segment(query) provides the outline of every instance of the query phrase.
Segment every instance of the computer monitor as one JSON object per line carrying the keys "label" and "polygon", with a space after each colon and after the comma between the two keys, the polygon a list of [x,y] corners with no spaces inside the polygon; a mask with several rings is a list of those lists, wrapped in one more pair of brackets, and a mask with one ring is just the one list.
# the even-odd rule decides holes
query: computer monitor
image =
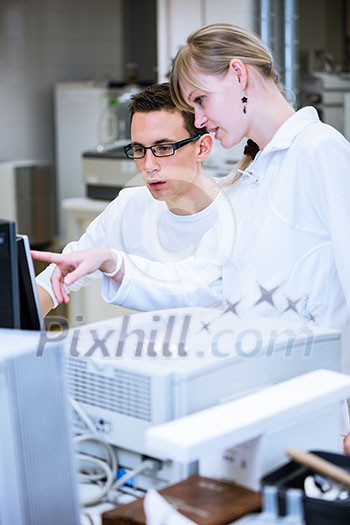
{"label": "computer monitor", "polygon": [[20,321],[20,328],[26,330],[40,330],[44,329],[44,324],[35,281],[35,275],[32,258],[30,252],[30,246],[28,237],[25,235],[16,235],[17,255],[18,278],[19,284],[19,299]]}
{"label": "computer monitor", "polygon": [[16,262],[17,258],[16,236],[15,223],[11,221],[0,220],[0,326],[8,328],[19,328],[20,324],[18,278],[18,271]]}
{"label": "computer monitor", "polygon": [[1,298],[0,311],[0,327],[7,328],[18,328],[28,330],[40,330],[44,329],[44,323],[43,319],[35,281],[35,275],[28,237],[24,235],[16,235],[16,230],[15,223],[11,221],[0,221],[0,294]]}
{"label": "computer monitor", "polygon": [[0,525],[38,525],[42,524],[59,525],[79,525],[79,502],[73,452],[72,436],[64,370],[64,354],[61,341],[46,341],[44,352],[39,353],[43,332],[27,332],[10,329],[0,329],[0,427],[1,431],[0,446]]}

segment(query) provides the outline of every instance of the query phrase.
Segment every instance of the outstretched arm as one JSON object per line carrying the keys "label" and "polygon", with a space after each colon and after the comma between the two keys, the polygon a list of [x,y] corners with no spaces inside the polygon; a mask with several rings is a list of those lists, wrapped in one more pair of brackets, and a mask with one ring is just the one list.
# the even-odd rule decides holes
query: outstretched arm
{"label": "outstretched arm", "polygon": [[42,286],[38,285],[37,286],[37,291],[40,304],[43,317],[44,316],[45,316],[51,311],[54,306],[53,300],[51,296]]}
{"label": "outstretched arm", "polygon": [[106,302],[137,310],[145,311],[168,308],[191,306],[208,306],[212,307],[222,303],[222,261],[215,257],[191,257],[177,262],[165,263],[148,260],[134,255],[124,254],[125,274],[121,285],[117,285],[113,280],[104,278],[102,282],[102,297]]}
{"label": "outstretched arm", "polygon": [[[184,306],[211,306],[221,301],[221,265],[219,261],[193,257],[174,263],[163,263],[152,261],[136,256],[124,254],[108,248],[91,248],[82,251],[58,254],[50,252],[32,251],[32,255],[35,259],[55,264],[51,279],[52,288],[58,303],[69,302],[68,288],[76,282],[99,269],[104,275],[102,294],[103,299],[107,302],[117,304],[140,310]],[[126,286],[124,284],[125,264],[129,268]]]}
{"label": "outstretched arm", "polygon": [[51,277],[52,288],[59,303],[69,303],[69,296],[67,292],[66,286],[70,286],[83,277],[92,273],[97,270],[99,270],[106,274],[117,283],[120,284],[124,275],[124,266],[122,256],[118,256],[117,251],[107,248],[90,248],[82,251],[58,254],[51,252],[31,251],[32,257],[37,260],[53,263],[56,265]]}

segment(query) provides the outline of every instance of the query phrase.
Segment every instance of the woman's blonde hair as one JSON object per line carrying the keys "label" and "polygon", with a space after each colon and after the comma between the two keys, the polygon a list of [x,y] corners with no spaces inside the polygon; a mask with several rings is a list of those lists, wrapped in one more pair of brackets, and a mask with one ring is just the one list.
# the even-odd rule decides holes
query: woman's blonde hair
{"label": "woman's blonde hair", "polygon": [[[186,45],[179,50],[173,62],[170,77],[170,87],[171,95],[176,105],[182,110],[193,111],[182,95],[180,86],[184,84],[194,88],[209,90],[200,81],[198,75],[202,73],[220,76],[225,74],[232,58],[240,59],[244,63],[255,67],[264,76],[272,79],[279,86],[278,74],[274,65],[272,55],[255,34],[235,25],[224,23],[207,25],[194,32],[188,37]],[[237,167],[237,173],[243,172],[253,159],[250,153],[250,147],[243,156]]]}

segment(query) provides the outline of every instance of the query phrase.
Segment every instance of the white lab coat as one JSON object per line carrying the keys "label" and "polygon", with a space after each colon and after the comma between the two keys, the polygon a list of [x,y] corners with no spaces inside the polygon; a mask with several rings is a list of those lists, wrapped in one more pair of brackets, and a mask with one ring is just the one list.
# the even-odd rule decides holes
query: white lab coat
{"label": "white lab coat", "polygon": [[[214,251],[202,249],[199,255],[176,264],[159,264],[132,257],[125,257],[125,278],[120,288],[106,281],[104,285],[104,296],[106,300],[142,309],[163,308],[171,306],[205,305],[207,293],[203,286],[194,290],[197,272],[204,272],[213,283],[222,275],[223,305],[235,305],[231,310],[239,316],[262,315],[287,317],[340,329],[343,335],[343,369],[350,372],[350,245],[350,144],[343,136],[330,126],[320,122],[315,108],[307,107],[298,111],[283,124],[269,143],[249,167],[235,188],[228,193],[235,212],[237,227],[237,236],[233,255],[228,262],[224,247],[229,242],[232,232],[225,229],[223,223],[217,225],[216,235],[221,231],[221,246]],[[176,278],[182,279],[185,274],[188,283],[193,275],[192,286],[187,294],[184,287],[176,288]],[[148,293],[140,296],[140,289]]]}
{"label": "white lab coat", "polygon": [[[222,212],[227,206],[232,209],[224,194],[220,194],[208,207],[197,213],[190,215],[177,215],[171,212],[164,201],[158,201],[154,199],[147,188],[141,187],[124,189],[118,195],[97,218],[93,220],[79,240],[70,243],[62,250],[67,253],[93,247],[108,247],[134,254],[154,261],[175,262],[195,254],[202,243],[207,246],[203,239],[206,233],[212,230]],[[206,291],[205,302],[213,304],[221,301],[222,291],[222,282],[220,274],[217,279],[210,280],[210,287],[204,275],[200,272],[197,277],[196,286],[203,286]],[[56,307],[57,301],[53,292],[50,279],[55,265],[50,265],[36,277],[37,284],[44,288],[50,295]],[[76,291],[83,286],[88,285],[91,279],[100,279],[102,275],[101,271],[97,271],[81,279],[69,287],[69,291]],[[181,289],[181,284],[177,282],[177,288]],[[142,292],[138,291],[137,295],[141,298]]]}

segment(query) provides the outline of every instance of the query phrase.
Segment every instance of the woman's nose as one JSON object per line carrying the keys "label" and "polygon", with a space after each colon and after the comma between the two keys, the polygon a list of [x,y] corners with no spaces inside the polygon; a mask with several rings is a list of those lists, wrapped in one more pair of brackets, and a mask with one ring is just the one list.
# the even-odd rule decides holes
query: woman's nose
{"label": "woman's nose", "polygon": [[201,128],[205,126],[208,120],[207,118],[202,111],[196,110],[195,111],[195,125],[197,128]]}

